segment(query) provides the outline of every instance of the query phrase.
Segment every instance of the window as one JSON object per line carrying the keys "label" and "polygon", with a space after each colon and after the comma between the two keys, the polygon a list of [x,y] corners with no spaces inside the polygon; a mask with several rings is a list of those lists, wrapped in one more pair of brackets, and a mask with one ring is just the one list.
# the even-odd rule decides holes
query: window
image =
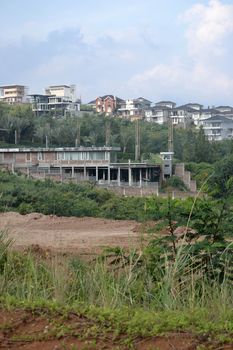
{"label": "window", "polygon": [[42,152],[38,152],[37,157],[38,161],[42,161],[46,158],[44,158],[44,153]]}
{"label": "window", "polygon": [[56,158],[57,156],[57,160],[63,160],[67,161],[71,160],[76,161],[82,160],[80,161],[87,160],[105,160],[110,158],[108,158],[109,156],[107,151],[105,155],[105,152],[97,152],[93,151],[91,152],[87,151],[89,152],[58,152]]}

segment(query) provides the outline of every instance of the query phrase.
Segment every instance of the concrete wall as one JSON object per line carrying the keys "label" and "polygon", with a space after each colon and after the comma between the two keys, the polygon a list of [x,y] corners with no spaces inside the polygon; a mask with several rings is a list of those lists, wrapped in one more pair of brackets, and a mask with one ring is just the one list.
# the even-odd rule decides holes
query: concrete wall
{"label": "concrete wall", "polygon": [[185,171],[185,167],[184,163],[178,163],[180,164],[176,164],[175,171],[175,176],[176,176],[182,179],[182,180],[188,189],[192,192],[196,192],[197,188],[196,187],[196,182],[195,180],[191,180],[191,174],[189,171]]}

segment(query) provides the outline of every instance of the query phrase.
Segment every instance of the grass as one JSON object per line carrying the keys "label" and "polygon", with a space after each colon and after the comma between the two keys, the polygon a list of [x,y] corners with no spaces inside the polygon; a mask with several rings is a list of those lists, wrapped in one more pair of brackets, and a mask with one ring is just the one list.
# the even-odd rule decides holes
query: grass
{"label": "grass", "polygon": [[[149,337],[175,331],[206,335],[210,338],[228,342],[233,336],[233,293],[231,284],[226,280],[221,284],[216,281],[210,282],[196,271],[189,271],[188,275],[182,275],[182,270],[178,265],[180,261],[170,264],[156,282],[147,270],[147,265],[139,266],[139,260],[129,259],[129,263],[119,269],[110,265],[106,259],[96,261],[92,263],[85,263],[76,258],[62,258],[56,257],[48,261],[44,261],[30,253],[23,254],[7,250],[7,256],[4,256],[4,262],[0,261],[3,267],[0,276],[0,302],[2,307],[10,309],[18,307],[44,314],[58,314],[65,318],[71,311],[86,317],[95,322],[94,326],[87,328],[85,332],[98,333],[113,332],[117,334],[125,333],[130,339],[136,337]],[[53,330],[53,337],[73,332],[67,328],[57,325]]]}

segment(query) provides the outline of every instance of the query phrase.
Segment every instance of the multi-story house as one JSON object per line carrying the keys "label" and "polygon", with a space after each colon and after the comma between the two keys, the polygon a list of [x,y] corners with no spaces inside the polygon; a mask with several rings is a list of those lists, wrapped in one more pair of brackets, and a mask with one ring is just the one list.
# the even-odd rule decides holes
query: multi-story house
{"label": "multi-story house", "polygon": [[4,86],[0,86],[0,101],[5,102],[12,105],[15,104],[25,103],[26,102],[27,90],[26,86],[20,85],[6,85]]}
{"label": "multi-story house", "polygon": [[124,100],[112,95],[103,95],[105,96],[100,96],[96,98],[95,103],[96,112],[99,113],[104,113],[107,115],[111,115],[115,113],[120,106],[124,101]]}
{"label": "multi-story house", "polygon": [[45,89],[45,94],[43,95],[39,94],[35,94],[29,95],[31,104],[32,104],[32,108],[36,115],[40,115],[53,112],[57,115],[64,116],[68,111],[71,115],[76,114],[80,111],[80,101],[76,99],[75,85],[67,86],[69,85],[57,85],[55,86],[51,86]]}
{"label": "multi-story house", "polygon": [[159,107],[168,108],[172,109],[176,107],[176,103],[171,101],[161,101],[156,103],[155,102],[155,107]]}
{"label": "multi-story house", "polygon": [[226,114],[231,113],[232,115],[233,111],[233,107],[229,106],[217,106],[216,108],[215,106],[215,110],[216,110],[221,113],[225,114],[226,112]]}
{"label": "multi-story house", "polygon": [[202,111],[203,105],[202,105],[198,103],[189,103],[185,105],[189,108],[190,108],[191,116],[191,118],[193,122],[193,124],[197,126],[199,123],[199,121],[202,116]]}
{"label": "multi-story house", "polygon": [[147,121],[156,123],[161,125],[168,122],[168,119],[171,113],[171,111],[176,105],[177,104],[171,101],[161,101],[154,104],[156,105],[145,112],[145,118]]}
{"label": "multi-story house", "polygon": [[150,110],[152,102],[142,97],[138,97],[140,98],[133,99],[129,99],[122,102],[120,108],[118,108],[118,115],[126,119],[130,119],[131,121],[139,119],[143,119],[145,117],[146,111]]}
{"label": "multi-story house", "polygon": [[231,139],[233,136],[233,120],[223,115],[219,114],[216,115],[206,119],[203,119],[200,124],[202,126],[205,133],[209,141],[221,141],[225,139]]}
{"label": "multi-story house", "polygon": [[193,114],[194,112],[195,114],[196,110],[192,108],[187,105],[183,105],[172,109],[170,111],[170,117],[174,126],[180,126],[185,128],[190,125],[192,124]]}
{"label": "multi-story house", "polygon": [[171,109],[172,108],[155,106],[150,109],[145,111],[145,119],[146,121],[156,123],[162,125],[165,123],[169,122],[168,121],[169,116],[170,116]]}

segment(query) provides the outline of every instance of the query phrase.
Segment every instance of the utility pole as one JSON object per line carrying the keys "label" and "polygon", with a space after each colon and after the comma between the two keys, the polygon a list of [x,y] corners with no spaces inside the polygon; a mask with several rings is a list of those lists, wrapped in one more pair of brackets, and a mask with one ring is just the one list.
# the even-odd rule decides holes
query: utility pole
{"label": "utility pole", "polygon": [[173,147],[174,149],[173,144],[173,122],[171,116],[169,116],[168,123],[168,152],[173,152]]}
{"label": "utility pole", "polygon": [[77,135],[75,141],[75,147],[76,147],[80,146],[81,140],[81,127],[79,122],[77,122]]}
{"label": "utility pole", "polygon": [[50,123],[46,123],[46,133],[45,137],[46,143],[46,148],[50,147],[49,146],[49,144],[51,137],[51,130]]}
{"label": "utility pole", "polygon": [[141,154],[140,145],[140,129],[139,120],[136,120],[135,125],[135,161],[138,161],[140,158],[140,152]]}
{"label": "utility pole", "polygon": [[109,119],[106,119],[105,124],[105,144],[106,146],[110,146],[111,130],[111,124]]}
{"label": "utility pole", "polygon": [[46,148],[48,148],[48,136],[46,134],[45,138],[46,144]]}
{"label": "utility pole", "polygon": [[15,144],[19,143],[18,142],[17,134],[17,130],[15,130]]}

